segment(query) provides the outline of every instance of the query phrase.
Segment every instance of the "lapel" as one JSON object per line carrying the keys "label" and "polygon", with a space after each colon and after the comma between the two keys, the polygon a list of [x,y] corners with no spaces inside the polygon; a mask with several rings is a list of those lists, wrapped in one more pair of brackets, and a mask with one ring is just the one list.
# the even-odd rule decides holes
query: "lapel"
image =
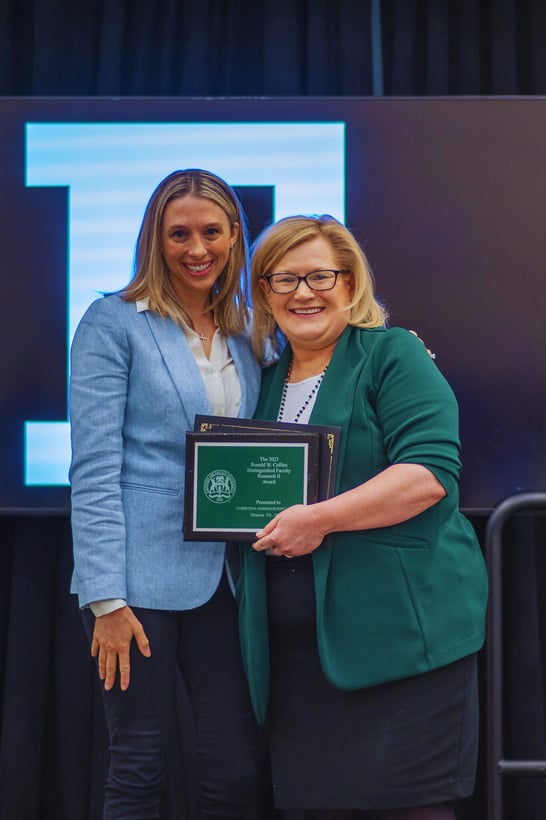
{"label": "lapel", "polygon": [[[186,414],[189,429],[193,427],[195,414],[209,415],[211,410],[202,377],[183,331],[171,318],[163,318],[147,309],[144,301],[138,309],[144,312],[152,335],[161,355]],[[252,417],[260,385],[261,369],[251,351],[249,340],[242,334],[233,337],[228,337],[227,343],[239,377],[241,388],[241,405],[240,416],[245,417]]]}
{"label": "lapel", "polygon": [[[362,372],[369,355],[369,348],[375,333],[382,329],[374,329],[367,331],[348,325],[340,337],[334,350],[332,358],[321,385],[310,419],[310,424],[336,426],[342,428],[337,473],[337,489],[338,493],[348,441],[348,432],[355,403],[359,400],[359,391],[356,384],[362,377]],[[283,387],[292,353],[288,343],[277,364],[272,367],[271,372],[267,369],[264,375],[264,385],[256,414],[256,418],[276,419]]]}
{"label": "lapel", "polygon": [[[318,392],[317,397],[310,419],[310,424],[336,426],[342,427],[337,475],[339,484],[347,441],[346,432],[349,424],[353,406],[355,381],[358,375],[350,356],[351,347],[349,343],[352,328],[348,326],[342,334],[336,346],[330,363]],[[256,412],[256,418],[276,419],[285,378],[288,370],[291,354],[291,345],[287,344],[279,360],[270,373],[266,369],[259,405]]]}
{"label": "lapel", "polygon": [[183,332],[179,326],[168,317],[163,318],[147,309],[145,316],[153,336],[185,412],[188,422],[189,429],[193,428],[195,414],[210,414],[210,407],[201,375]]}
{"label": "lapel", "polygon": [[339,452],[337,472],[337,491],[339,491],[339,486],[347,444],[349,426],[355,399],[355,386],[360,370],[352,355],[352,344],[353,330],[352,326],[347,326],[336,344],[331,360],[320,387],[310,418],[309,424],[337,426],[342,429]]}
{"label": "lapel", "polygon": [[273,420],[277,419],[284,382],[287,374],[291,353],[291,349],[288,343],[284,349],[277,363],[268,367],[263,371],[262,380],[262,388],[260,394],[259,402],[254,415],[256,419]]}
{"label": "lapel", "polygon": [[260,385],[261,375],[261,369],[251,351],[249,340],[243,335],[227,337],[228,348],[233,359],[239,378],[241,389],[241,405],[240,416],[245,419],[253,416]]}

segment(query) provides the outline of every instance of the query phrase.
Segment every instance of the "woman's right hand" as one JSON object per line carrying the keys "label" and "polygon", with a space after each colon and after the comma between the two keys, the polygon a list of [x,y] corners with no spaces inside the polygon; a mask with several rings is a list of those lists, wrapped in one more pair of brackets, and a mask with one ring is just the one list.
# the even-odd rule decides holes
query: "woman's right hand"
{"label": "woman's right hand", "polygon": [[111,690],[115,684],[116,674],[119,666],[120,689],[124,691],[128,688],[130,680],[130,651],[131,643],[134,638],[141,653],[144,657],[151,657],[151,652],[149,642],[142,625],[129,606],[125,606],[112,612],[96,618],[91,648],[91,656],[97,657],[99,677],[104,683],[105,690]]}

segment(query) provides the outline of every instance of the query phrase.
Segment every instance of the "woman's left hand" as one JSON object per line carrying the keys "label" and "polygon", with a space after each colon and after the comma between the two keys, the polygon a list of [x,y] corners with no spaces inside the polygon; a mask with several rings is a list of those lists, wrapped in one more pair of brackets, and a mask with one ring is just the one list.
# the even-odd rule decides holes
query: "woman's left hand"
{"label": "woman's left hand", "polygon": [[290,558],[311,553],[320,545],[326,535],[320,528],[312,505],[294,505],[281,512],[256,534],[258,539],[252,546],[257,551],[269,550],[271,554]]}

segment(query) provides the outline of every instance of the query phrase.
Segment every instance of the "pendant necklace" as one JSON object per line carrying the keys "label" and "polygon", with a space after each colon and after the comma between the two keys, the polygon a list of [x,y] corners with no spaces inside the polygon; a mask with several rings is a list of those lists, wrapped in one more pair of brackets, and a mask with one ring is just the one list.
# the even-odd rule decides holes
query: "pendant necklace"
{"label": "pendant necklace", "polygon": [[[199,331],[196,327],[195,330],[200,342],[205,346],[208,341],[208,333],[206,329]],[[217,326],[215,322],[214,321],[214,325],[213,336]]]}
{"label": "pendant necklace", "polygon": [[[297,423],[305,410],[306,409],[318,390],[326,372],[328,367],[328,362],[323,370],[318,376],[306,400],[294,417],[293,422]],[[278,414],[277,421],[284,421],[285,408],[288,391],[288,386],[293,364],[293,357],[291,357],[287,373],[283,386]]]}

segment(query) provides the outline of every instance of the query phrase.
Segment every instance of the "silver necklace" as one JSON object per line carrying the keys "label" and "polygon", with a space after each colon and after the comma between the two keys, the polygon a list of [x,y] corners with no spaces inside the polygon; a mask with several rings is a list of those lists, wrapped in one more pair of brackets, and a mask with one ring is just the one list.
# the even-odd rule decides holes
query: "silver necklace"
{"label": "silver necklace", "polygon": [[[201,343],[204,345],[207,343],[209,337],[205,329],[200,331],[196,328],[195,327],[195,332],[196,332]],[[214,325],[213,336],[216,329],[216,323],[214,323]]]}
{"label": "silver necklace", "polygon": [[[307,398],[302,406],[295,415],[293,422],[297,423],[303,413],[318,390],[326,372],[328,367],[327,363],[323,370],[318,376]],[[277,420],[280,421],[284,421],[284,417],[289,381],[293,365],[293,357],[291,357],[286,377],[283,386]]]}

